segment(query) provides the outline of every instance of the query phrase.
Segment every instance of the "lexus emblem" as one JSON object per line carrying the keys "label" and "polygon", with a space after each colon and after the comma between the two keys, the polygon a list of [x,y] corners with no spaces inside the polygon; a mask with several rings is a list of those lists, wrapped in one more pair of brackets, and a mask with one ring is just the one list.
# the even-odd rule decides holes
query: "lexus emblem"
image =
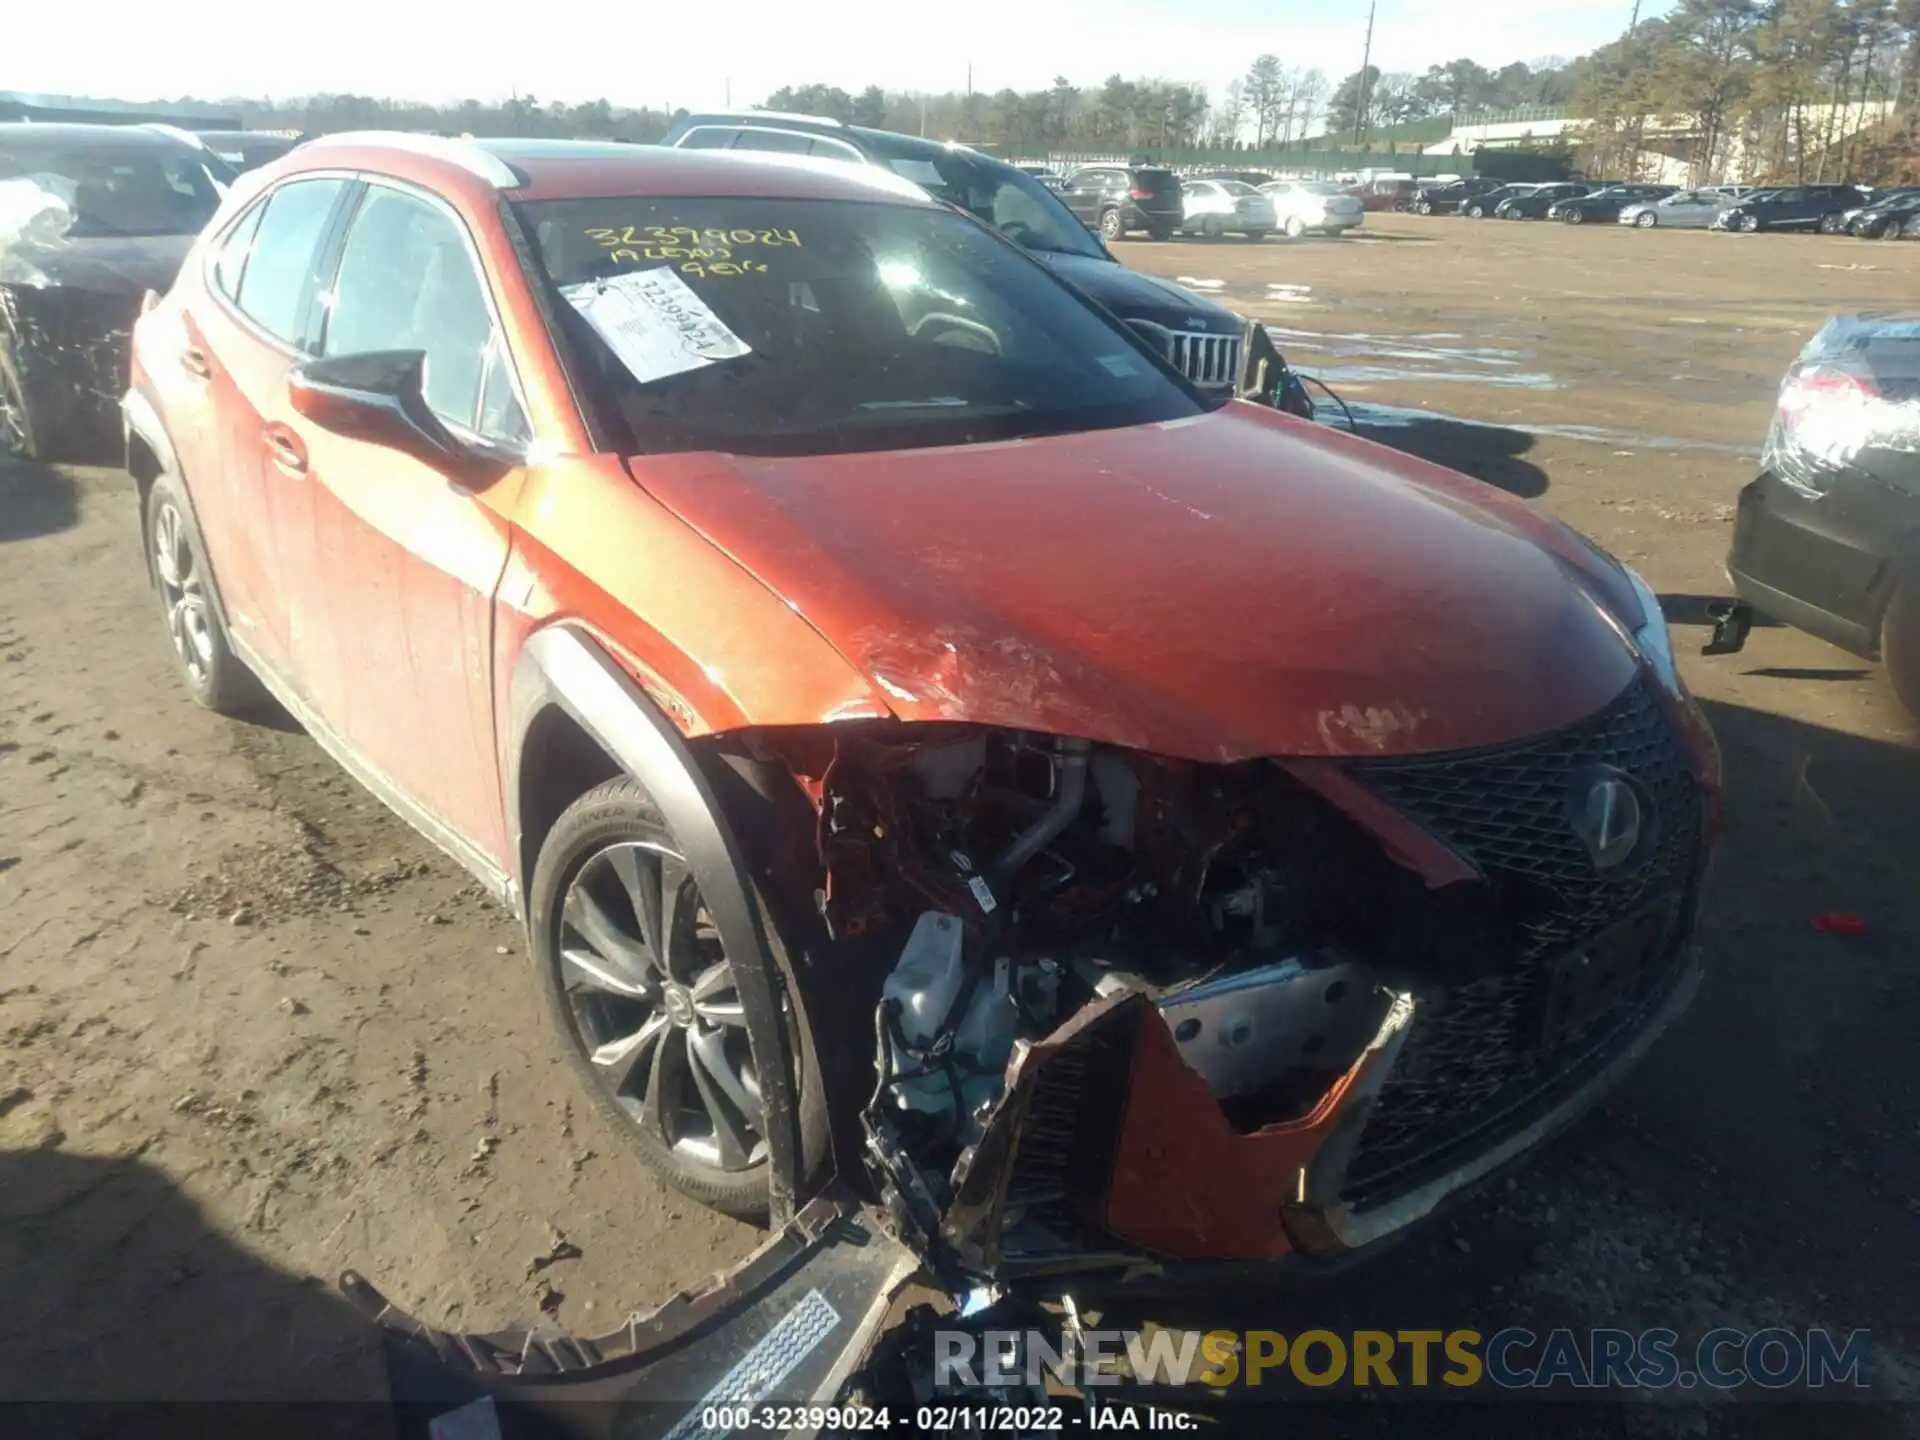
{"label": "lexus emblem", "polygon": [[1647,816],[1637,787],[1625,774],[1609,767],[1590,771],[1577,778],[1573,789],[1571,821],[1573,830],[1586,845],[1597,872],[1613,871],[1633,857],[1639,847]]}

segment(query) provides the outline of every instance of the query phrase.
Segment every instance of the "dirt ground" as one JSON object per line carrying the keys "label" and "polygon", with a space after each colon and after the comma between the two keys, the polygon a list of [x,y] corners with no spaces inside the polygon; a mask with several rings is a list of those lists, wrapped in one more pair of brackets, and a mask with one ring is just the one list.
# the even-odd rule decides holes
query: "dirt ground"
{"label": "dirt ground", "polygon": [[[537,1016],[520,934],[453,867],[347,780],[292,723],[236,724],[195,709],[173,680],[158,610],[143,581],[130,480],[116,472],[0,467],[0,1040],[0,1397],[378,1397],[381,1378],[365,1333],[326,1288],[349,1266],[434,1323],[476,1329],[543,1312],[568,1328],[597,1331],[744,1256],[756,1235],[653,1184],[574,1095]],[[1511,1180],[1339,1283],[1273,1296],[1249,1319],[1273,1329],[1669,1325],[1690,1337],[1718,1323],[1871,1329],[1879,1395],[1919,1393],[1919,1058],[1909,1021],[1920,1008],[1920,778],[1909,728],[1875,669],[1783,628],[1758,628],[1743,655],[1701,658],[1701,598],[1720,593],[1733,504],[1764,432],[1780,371],[1827,313],[1908,304],[1920,286],[1920,246],[1372,216],[1357,239],[1121,246],[1120,257],[1266,319],[1292,362],[1334,386],[1369,432],[1537,500],[1637,564],[1666,597],[1687,678],[1710,710],[1728,762],[1729,828],[1703,925],[1712,976],[1693,1010],[1612,1099]],[[1849,1409],[1842,1424],[1768,1405],[1719,1406],[1692,1392],[1621,1411],[1593,1432],[1900,1433],[1895,1412]],[[1360,1433],[1434,1433],[1433,1411],[1379,1407]],[[1862,916],[1862,935],[1817,934],[1810,921],[1829,910]],[[1235,1323],[1214,1307],[1185,1317],[1202,1327]],[[1482,1414],[1475,1433],[1523,1429]]]}

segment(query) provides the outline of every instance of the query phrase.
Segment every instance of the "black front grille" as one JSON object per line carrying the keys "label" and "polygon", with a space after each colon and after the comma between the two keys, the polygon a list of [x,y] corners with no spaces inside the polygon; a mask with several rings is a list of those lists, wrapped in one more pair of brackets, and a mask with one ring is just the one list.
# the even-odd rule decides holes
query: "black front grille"
{"label": "black front grille", "polygon": [[[1481,869],[1498,909],[1499,931],[1513,938],[1510,964],[1420,1000],[1412,1028],[1378,1097],[1348,1174],[1344,1198],[1358,1206],[1412,1189],[1543,1112],[1629,1041],[1675,979],[1701,839],[1701,802],[1693,771],[1672,723],[1644,676],[1596,716],[1558,733],[1497,750],[1353,766],[1356,777]],[[1643,791],[1648,831],[1640,854],[1616,872],[1600,872],[1572,823],[1572,800],[1585,772],[1601,765],[1627,773]],[[1604,933],[1632,956],[1633,970],[1603,1004],[1573,1024],[1546,1024],[1554,965]]]}

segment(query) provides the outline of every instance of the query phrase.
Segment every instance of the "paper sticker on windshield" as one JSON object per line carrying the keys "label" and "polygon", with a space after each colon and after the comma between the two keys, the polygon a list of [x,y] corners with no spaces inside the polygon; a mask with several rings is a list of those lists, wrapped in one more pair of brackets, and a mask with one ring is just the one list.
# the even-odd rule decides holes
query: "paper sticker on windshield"
{"label": "paper sticker on windshield", "polygon": [[647,383],[752,353],[750,349],[673,270],[662,267],[562,287],[561,293],[595,329],[640,383]]}
{"label": "paper sticker on windshield", "polygon": [[1133,357],[1123,354],[1109,354],[1096,357],[1098,363],[1111,375],[1117,378],[1126,378],[1139,374],[1139,368]]}

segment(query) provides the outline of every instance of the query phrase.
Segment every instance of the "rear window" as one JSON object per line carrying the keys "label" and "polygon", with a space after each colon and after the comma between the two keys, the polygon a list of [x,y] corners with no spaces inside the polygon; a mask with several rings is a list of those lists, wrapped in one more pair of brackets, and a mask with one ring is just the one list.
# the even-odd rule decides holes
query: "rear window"
{"label": "rear window", "polygon": [[1157,196],[1178,196],[1182,191],[1182,182],[1180,177],[1170,170],[1150,168],[1142,168],[1132,172],[1133,185]]}
{"label": "rear window", "polygon": [[524,203],[516,207],[556,294],[560,346],[634,454],[709,450],[744,454],[793,455],[970,443],[1125,426],[1192,416],[1205,408],[1128,331],[980,225],[944,209],[883,203],[783,199],[634,197]]}

